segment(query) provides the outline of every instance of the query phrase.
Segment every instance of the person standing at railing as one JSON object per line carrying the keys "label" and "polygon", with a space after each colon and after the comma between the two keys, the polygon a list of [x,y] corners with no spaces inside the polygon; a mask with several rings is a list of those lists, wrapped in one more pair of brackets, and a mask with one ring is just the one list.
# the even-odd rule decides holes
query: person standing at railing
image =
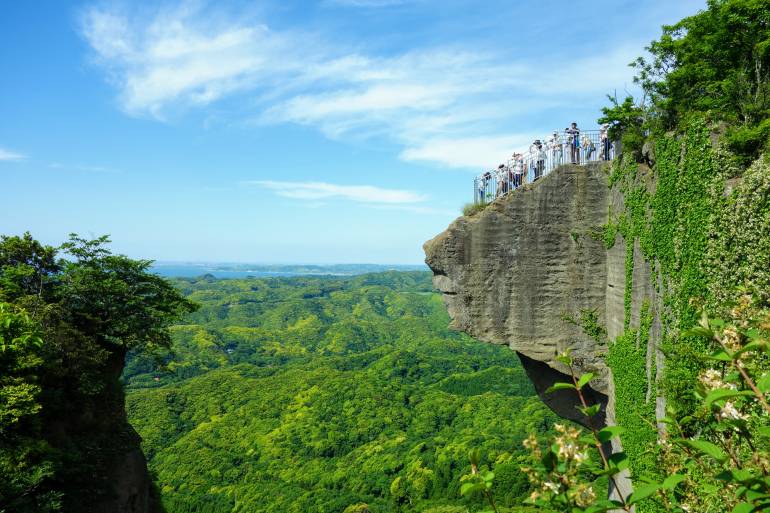
{"label": "person standing at railing", "polygon": [[601,125],[599,133],[600,135],[600,142],[602,155],[601,156],[602,160],[607,161],[611,160],[610,157],[611,149],[611,145],[608,134],[609,124],[605,123]]}
{"label": "person standing at railing", "polygon": [[547,155],[546,149],[544,145],[538,141],[537,165],[539,177],[542,177],[545,173],[545,167]]}
{"label": "person standing at railing", "polygon": [[590,162],[596,151],[596,147],[594,143],[588,135],[584,134],[582,137],[582,145],[585,162]]}
{"label": "person standing at railing", "polygon": [[554,168],[558,166],[562,163],[562,157],[563,155],[561,138],[558,131],[554,131],[547,143],[550,149],[552,162],[551,163],[551,167]]}
{"label": "person standing at railing", "polygon": [[523,186],[523,179],[525,172],[525,165],[523,155],[517,152],[515,152],[512,157],[513,163],[513,187],[516,188]]}
{"label": "person standing at railing", "polygon": [[508,184],[507,179],[508,171],[504,164],[500,164],[496,171],[497,187],[495,197],[500,197],[508,192]]}
{"label": "person standing at railing", "polygon": [[480,194],[481,202],[484,203],[488,202],[490,198],[489,199],[490,194],[488,194],[489,184],[492,179],[492,175],[488,170],[481,175],[480,180]]}
{"label": "person standing at railing", "polygon": [[537,180],[543,176],[546,154],[543,148],[542,142],[537,138],[530,147],[530,153],[533,165],[534,175],[533,180]]}
{"label": "person standing at railing", "polygon": [[573,164],[578,164],[580,160],[580,131],[578,127],[576,122],[572,122],[570,127],[565,129],[570,148],[571,162]]}

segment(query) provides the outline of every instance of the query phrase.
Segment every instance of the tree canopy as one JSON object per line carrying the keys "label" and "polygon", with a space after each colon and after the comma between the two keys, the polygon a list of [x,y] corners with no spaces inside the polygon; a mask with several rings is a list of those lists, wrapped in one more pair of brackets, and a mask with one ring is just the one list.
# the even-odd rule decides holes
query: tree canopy
{"label": "tree canopy", "polygon": [[57,248],[39,243],[28,233],[21,236],[0,236],[0,476],[0,512],[86,511],[108,492],[106,466],[118,450],[138,444],[125,420],[122,391],[118,382],[126,351],[154,351],[170,345],[169,326],[184,314],[194,311],[195,305],[180,294],[172,284],[148,271],[151,262],[111,254],[106,236],[91,241],[72,235],[69,241]]}
{"label": "tree canopy", "polygon": [[725,139],[730,149],[747,161],[754,158],[767,147],[770,136],[770,0],[708,0],[707,8],[674,24],[663,26],[661,36],[647,47],[648,55],[639,58],[632,64],[637,70],[636,81],[643,89],[644,97],[635,103],[630,97],[623,101],[613,98],[600,121],[634,134],[623,144],[633,151],[640,150],[639,131],[677,129],[682,122],[695,115],[705,115],[725,126]]}

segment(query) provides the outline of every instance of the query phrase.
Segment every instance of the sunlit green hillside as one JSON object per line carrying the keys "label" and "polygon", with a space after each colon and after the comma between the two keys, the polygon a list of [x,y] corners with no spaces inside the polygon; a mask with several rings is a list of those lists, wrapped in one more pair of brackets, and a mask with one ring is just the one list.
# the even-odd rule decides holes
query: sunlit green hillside
{"label": "sunlit green hillside", "polygon": [[532,431],[545,432],[555,419],[536,397],[513,351],[480,343],[447,329],[448,319],[440,298],[431,291],[429,273],[391,273],[345,278],[297,278],[226,280],[178,280],[180,289],[203,307],[174,329],[174,355],[163,355],[166,371],[157,371],[151,359],[132,358],[126,370],[128,418],[144,438],[144,447],[168,513],[199,512],[342,512],[349,506],[366,502],[372,512],[411,511],[438,511],[480,510],[483,504],[459,498],[459,477],[468,471],[467,452],[477,446],[496,464],[497,497],[506,505],[520,504],[529,487],[516,462],[524,438]]}

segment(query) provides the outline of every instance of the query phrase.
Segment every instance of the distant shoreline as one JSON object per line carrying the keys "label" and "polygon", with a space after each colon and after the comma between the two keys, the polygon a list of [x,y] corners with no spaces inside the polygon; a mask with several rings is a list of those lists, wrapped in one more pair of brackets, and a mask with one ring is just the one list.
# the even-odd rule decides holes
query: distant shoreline
{"label": "distant shoreline", "polygon": [[368,264],[334,264],[324,265],[318,264],[296,265],[266,264],[195,263],[157,262],[150,267],[152,271],[164,277],[192,278],[208,274],[218,278],[274,277],[311,276],[334,276],[341,277],[380,272],[393,271],[405,272],[412,271],[429,271],[428,267],[424,265],[390,265]]}

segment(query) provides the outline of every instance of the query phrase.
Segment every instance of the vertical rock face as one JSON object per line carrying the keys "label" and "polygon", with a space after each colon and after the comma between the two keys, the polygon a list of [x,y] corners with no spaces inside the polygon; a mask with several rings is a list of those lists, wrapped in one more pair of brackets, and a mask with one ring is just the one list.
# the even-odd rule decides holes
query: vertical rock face
{"label": "vertical rock face", "polygon": [[[545,390],[556,382],[570,381],[569,369],[555,359],[558,353],[571,347],[575,373],[593,372],[596,377],[586,391],[589,402],[602,405],[599,424],[615,424],[615,400],[612,373],[603,359],[607,352],[606,341],[593,339],[584,332],[583,327],[565,320],[565,316],[577,317],[584,310],[594,311],[600,324],[606,327],[606,340],[614,340],[629,328],[638,329],[643,316],[652,315],[646,351],[646,402],[655,400],[657,416],[663,416],[666,401],[661,397],[653,397],[654,381],[661,376],[664,363],[662,353],[656,349],[660,341],[662,302],[657,291],[664,288],[661,278],[644,258],[638,242],[628,243],[618,234],[610,250],[605,247],[602,232],[610,211],[624,212],[624,194],[608,187],[607,170],[600,162],[584,166],[562,166],[534,184],[526,186],[494,202],[474,216],[458,218],[443,232],[425,244],[426,262],[434,272],[434,286],[442,292],[454,327],[482,341],[506,345],[516,352],[542,400],[560,416],[582,423],[586,420],[577,412],[578,398],[571,390],[545,394]],[[631,492],[631,483],[626,472],[615,483],[618,489],[610,490],[611,497],[626,496]],[[614,438],[611,450],[621,450],[619,442]]]}
{"label": "vertical rock face", "polygon": [[62,479],[63,510],[68,512],[89,513],[155,513],[161,510],[141,446],[141,438],[127,420],[124,391],[119,379],[124,367],[125,350],[113,350],[106,363],[103,376],[103,386],[97,395],[89,399],[73,400],[72,407],[77,413],[59,418],[50,424],[47,442],[58,449],[78,448],[76,463]]}
{"label": "vertical rock face", "polygon": [[[574,315],[585,309],[595,310],[602,322],[606,322],[608,303],[612,309],[620,301],[620,325],[622,330],[624,254],[619,255],[620,269],[608,268],[608,253],[602,241],[590,236],[606,223],[611,196],[606,173],[598,162],[585,166],[563,166],[537,182],[494,202],[476,216],[457,218],[447,230],[425,244],[426,262],[434,273],[434,285],[442,292],[454,327],[482,341],[506,345],[518,353],[539,394],[558,415],[581,422],[574,395],[566,392],[545,395],[544,391],[555,382],[567,380],[568,369],[554,358],[559,352],[571,347],[577,373],[594,372],[597,377],[588,393],[605,408],[611,395],[611,378],[602,358],[605,348],[582,332],[581,328],[564,320],[565,315]],[[607,278],[619,272],[620,290]]]}

